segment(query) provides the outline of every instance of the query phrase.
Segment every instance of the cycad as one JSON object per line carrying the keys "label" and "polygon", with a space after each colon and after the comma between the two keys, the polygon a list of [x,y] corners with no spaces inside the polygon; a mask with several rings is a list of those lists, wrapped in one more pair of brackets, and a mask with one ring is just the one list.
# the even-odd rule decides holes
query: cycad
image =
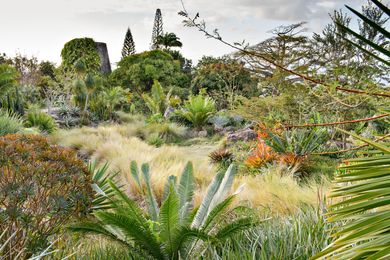
{"label": "cycad", "polygon": [[342,167],[340,173],[336,177],[335,181],[338,186],[332,190],[331,197],[338,198],[339,202],[332,205],[330,209],[329,216],[329,221],[346,221],[347,223],[339,228],[334,235],[335,241],[315,258],[324,258],[328,256],[336,255],[338,259],[388,259],[390,256],[390,148],[382,144],[376,143],[353,134],[353,136],[369,144],[378,149],[377,155],[366,158],[361,158],[350,160],[346,166]]}
{"label": "cycad", "polygon": [[[235,233],[251,226],[254,222],[248,218],[244,218],[233,221],[226,220],[221,221],[222,213],[229,213],[229,207],[234,199],[235,195],[228,196],[237,169],[232,164],[227,171],[218,173],[209,187],[206,196],[198,209],[193,209],[194,180],[192,163],[188,163],[181,176],[180,182],[176,184],[176,177],[170,176],[166,186],[165,197],[160,208],[151,188],[149,167],[147,164],[141,165],[141,174],[136,163],[131,162],[131,175],[142,190],[147,200],[147,213],[114,184],[109,181],[110,189],[112,193],[106,196],[110,204],[110,210],[97,210],[93,213],[97,221],[80,223],[71,227],[73,231],[99,234],[121,243],[134,253],[138,254],[141,259],[186,259],[191,255],[198,252],[207,243],[217,243],[228,239]],[[101,194],[104,189],[100,189]]]}
{"label": "cycad", "polygon": [[184,108],[176,112],[179,116],[190,122],[194,127],[199,128],[205,125],[210,116],[214,114],[216,110],[215,106],[215,102],[209,97],[200,94],[196,96],[191,95],[185,103]]}

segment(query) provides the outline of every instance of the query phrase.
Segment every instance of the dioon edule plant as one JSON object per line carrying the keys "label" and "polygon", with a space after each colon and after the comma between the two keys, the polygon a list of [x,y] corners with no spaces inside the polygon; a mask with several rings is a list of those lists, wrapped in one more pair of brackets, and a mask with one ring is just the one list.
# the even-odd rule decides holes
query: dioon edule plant
{"label": "dioon edule plant", "polygon": [[236,167],[232,164],[226,172],[222,171],[217,174],[208,189],[206,195],[198,208],[194,208],[193,204],[194,186],[193,165],[189,162],[184,170],[178,183],[176,177],[170,176],[167,182],[161,206],[157,202],[151,184],[149,164],[142,164],[140,172],[136,163],[132,161],[131,166],[132,176],[144,195],[146,203],[146,209],[140,206],[113,183],[109,181],[109,188],[98,189],[99,194],[106,199],[104,203],[109,203],[110,209],[98,210],[94,211],[95,220],[72,225],[70,229],[74,231],[101,235],[122,244],[139,257],[145,259],[185,259],[200,252],[209,244],[217,244],[227,240],[234,234],[252,226],[255,222],[250,218],[234,218],[237,208],[229,209],[237,193],[229,195],[236,171]]}

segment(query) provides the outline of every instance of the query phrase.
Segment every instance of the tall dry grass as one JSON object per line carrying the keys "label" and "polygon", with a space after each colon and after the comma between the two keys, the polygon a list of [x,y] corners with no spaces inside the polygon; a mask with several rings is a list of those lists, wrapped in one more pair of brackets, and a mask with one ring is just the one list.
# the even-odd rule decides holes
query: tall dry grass
{"label": "tall dry grass", "polygon": [[[96,128],[85,127],[77,129],[59,131],[52,137],[53,141],[61,145],[72,147],[90,155],[91,160],[96,160],[102,163],[109,162],[112,169],[121,171],[122,182],[126,185],[130,194],[137,196],[138,192],[137,188],[131,179],[129,166],[131,161],[135,160],[138,164],[149,163],[152,171],[152,181],[157,197],[161,198],[167,177],[171,175],[179,176],[188,161],[192,161],[194,165],[194,172],[196,180],[196,190],[195,203],[199,203],[208,185],[218,170],[210,164],[208,154],[216,149],[218,145],[202,145],[186,146],[164,145],[158,148],[147,144],[135,136],[139,128],[144,126],[142,122],[135,122],[131,124],[100,126]],[[255,208],[263,209],[276,214],[287,214],[295,212],[303,204],[316,205],[326,188],[316,183],[301,185],[289,174],[281,174],[282,169],[275,168],[259,176],[239,176],[236,180],[235,189],[245,182],[245,188],[239,195],[241,201],[245,201]]]}

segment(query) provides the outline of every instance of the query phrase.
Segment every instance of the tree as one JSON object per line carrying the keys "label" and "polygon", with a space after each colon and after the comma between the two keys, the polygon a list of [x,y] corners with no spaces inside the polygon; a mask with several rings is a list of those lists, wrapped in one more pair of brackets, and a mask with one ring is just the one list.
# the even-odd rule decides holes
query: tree
{"label": "tree", "polygon": [[64,72],[73,72],[74,66],[79,59],[83,59],[84,64],[85,62],[86,70],[89,72],[95,73],[100,71],[101,63],[100,57],[97,50],[96,44],[94,40],[90,38],[76,38],[66,43],[63,48],[61,52],[62,62],[61,67]]}
{"label": "tree", "polygon": [[128,28],[125,38],[122,51],[122,58],[127,57],[127,56],[135,54],[135,45],[132,34],[130,30],[130,28]]}
{"label": "tree", "polygon": [[[149,92],[155,80],[158,80],[162,86],[166,87],[183,88],[188,86],[190,80],[188,75],[183,72],[179,62],[174,60],[171,55],[163,51],[157,50],[153,50],[129,56],[121,60],[118,64],[118,68],[111,74],[111,85],[120,86],[130,89],[131,92],[140,96],[145,92]],[[180,94],[173,92],[175,96]]]}
{"label": "tree", "polygon": [[[273,62],[279,66],[303,73],[309,72],[310,62],[310,54],[309,50],[310,46],[310,42],[307,36],[301,35],[305,30],[304,25],[306,24],[302,22],[285,26],[280,26],[272,30],[271,32],[273,36],[260,43],[248,47],[248,51],[257,53],[260,56],[273,60]],[[251,71],[260,79],[262,92],[266,95],[278,95],[294,84],[303,81],[300,77],[291,75],[291,74],[281,69],[270,64],[257,56],[242,52],[236,52],[235,56],[245,62]]]}
{"label": "tree", "polygon": [[162,35],[163,35],[163,27],[162,14],[160,9],[157,9],[156,11],[154,23],[152,35],[151,45],[151,49],[153,50],[158,49],[158,45],[156,43],[158,37]]}
{"label": "tree", "polygon": [[179,37],[175,36],[177,35],[173,33],[166,33],[163,35],[159,35],[156,39],[156,45],[158,49],[160,45],[164,46],[164,47],[166,50],[170,48],[171,47],[182,47],[183,45]]}
{"label": "tree", "polygon": [[245,67],[245,63],[235,59],[226,56],[221,58],[203,57],[195,68],[194,77],[191,84],[193,92],[198,92],[202,89],[205,89],[208,94],[216,101],[218,108],[231,108],[234,104],[238,95],[242,95],[246,97],[251,97],[257,95],[257,79],[254,78],[249,70]]}

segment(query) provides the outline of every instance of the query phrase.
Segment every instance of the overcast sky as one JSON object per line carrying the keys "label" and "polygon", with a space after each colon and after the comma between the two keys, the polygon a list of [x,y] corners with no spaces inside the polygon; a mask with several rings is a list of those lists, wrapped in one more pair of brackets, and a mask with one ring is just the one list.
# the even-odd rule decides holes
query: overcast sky
{"label": "overcast sky", "polygon": [[[211,39],[207,39],[199,32],[192,28],[183,27],[181,17],[176,14],[181,8],[180,0],[16,0],[8,1],[2,0],[0,20],[0,52],[12,56],[17,52],[30,56],[34,55],[41,60],[48,60],[59,63],[61,50],[65,42],[78,37],[91,37],[98,41],[107,42],[111,62],[115,64],[119,60],[125,33],[129,25],[135,41],[137,52],[143,51],[149,48],[154,17],[156,8],[162,8],[164,32],[175,32],[181,39],[184,45],[182,49],[185,56],[195,60],[204,55],[212,55],[216,56],[231,52],[229,48]],[[242,41],[243,39],[252,44],[260,42],[269,36],[267,32],[277,26],[302,21],[307,21],[309,31],[320,31],[323,26],[329,22],[328,13],[335,9],[341,8],[345,4],[358,8],[367,1],[363,0],[184,0],[187,10],[194,15],[197,11],[210,28],[219,28],[221,35],[229,41]]]}

